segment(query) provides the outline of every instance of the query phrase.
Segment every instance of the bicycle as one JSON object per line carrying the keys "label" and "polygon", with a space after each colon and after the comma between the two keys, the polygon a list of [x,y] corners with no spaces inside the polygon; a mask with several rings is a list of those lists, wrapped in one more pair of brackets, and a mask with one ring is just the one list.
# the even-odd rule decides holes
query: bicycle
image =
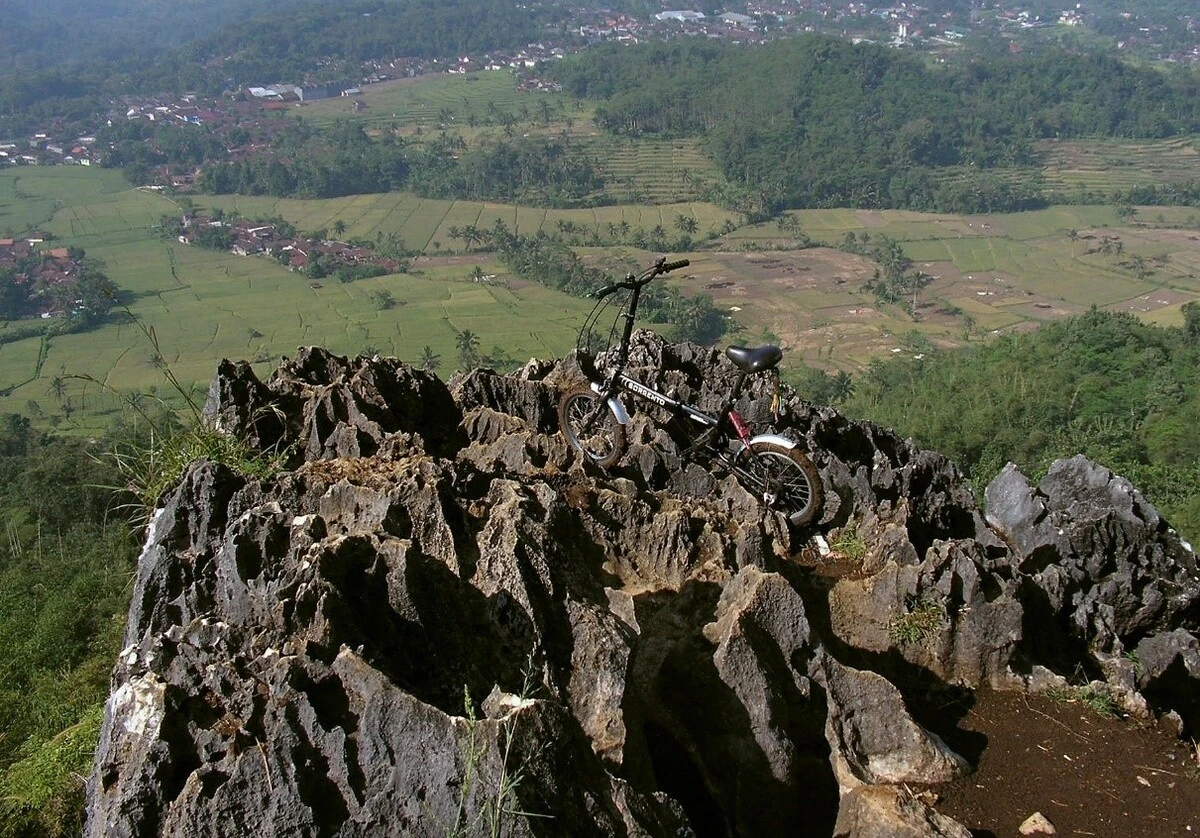
{"label": "bicycle", "polygon": [[[663,256],[639,274],[629,273],[623,281],[603,287],[592,295],[598,300],[580,330],[575,356],[588,383],[567,391],[560,399],[558,410],[559,425],[569,445],[605,471],[618,463],[627,448],[626,427],[632,419],[621,397],[625,393],[649,402],[672,416],[698,426],[699,432],[682,453],[684,459],[704,459],[725,469],[767,509],[783,513],[793,525],[802,526],[813,522],[822,510],[824,495],[819,473],[807,455],[789,438],[774,434],[751,435],[750,428],[734,407],[749,376],[773,372],[778,387],[778,365],[784,354],[773,344],[751,348],[730,345],[723,353],[739,372],[715,416],[637,381],[626,373],[637,312],[643,288],[656,278],[690,264],[688,259],[669,262]],[[597,324],[613,302],[613,295],[622,290],[630,292],[624,303],[618,306],[608,337],[608,351],[596,353]],[[624,320],[618,344],[612,345],[620,322]]]}

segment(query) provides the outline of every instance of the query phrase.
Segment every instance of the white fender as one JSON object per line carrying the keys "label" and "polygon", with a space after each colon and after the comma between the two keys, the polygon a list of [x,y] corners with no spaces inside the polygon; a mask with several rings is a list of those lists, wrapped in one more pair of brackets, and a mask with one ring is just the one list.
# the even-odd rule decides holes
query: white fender
{"label": "white fender", "polygon": [[[621,425],[627,425],[630,421],[630,417],[624,405],[615,395],[607,399],[607,403],[610,409]],[[598,394],[602,393],[604,387],[592,381],[590,384],[591,389]]]}
{"label": "white fender", "polygon": [[752,437],[749,442],[750,445],[760,442],[770,443],[784,448],[789,450],[793,449],[798,445],[795,441],[779,435],[771,434],[763,434]]}

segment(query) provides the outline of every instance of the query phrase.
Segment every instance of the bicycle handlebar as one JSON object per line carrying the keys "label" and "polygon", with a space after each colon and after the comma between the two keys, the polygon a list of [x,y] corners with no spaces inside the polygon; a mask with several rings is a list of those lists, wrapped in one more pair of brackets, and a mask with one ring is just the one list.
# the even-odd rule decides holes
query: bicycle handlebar
{"label": "bicycle handlebar", "polygon": [[658,276],[689,265],[691,260],[683,259],[671,262],[667,262],[664,257],[660,257],[652,266],[637,276],[631,273],[627,276],[625,281],[606,286],[591,294],[594,298],[601,299],[619,290],[633,290],[641,287],[648,283]]}

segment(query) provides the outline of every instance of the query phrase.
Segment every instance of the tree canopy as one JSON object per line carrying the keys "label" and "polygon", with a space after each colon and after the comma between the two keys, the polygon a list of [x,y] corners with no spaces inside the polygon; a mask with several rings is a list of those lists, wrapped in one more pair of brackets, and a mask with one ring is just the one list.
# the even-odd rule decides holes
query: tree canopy
{"label": "tree canopy", "polygon": [[785,207],[902,207],[938,211],[1022,210],[1045,202],[1036,186],[1015,187],[988,172],[1036,163],[1033,140],[1056,137],[1120,137],[1161,138],[1200,130],[1200,77],[1193,71],[1164,72],[1131,66],[1110,55],[1047,50],[1031,56],[975,56],[933,65],[923,56],[811,34],[752,48],[688,41],[589,50],[557,64],[552,71],[571,94],[598,100],[597,120],[608,132],[637,136],[700,136],[729,181],[753,189],[757,207],[768,214]]}
{"label": "tree canopy", "polygon": [[[1193,430],[1200,422],[1200,308],[1194,302],[1186,307],[1184,328],[1165,328],[1144,324],[1131,315],[1092,310],[1080,316],[1047,325],[1032,333],[1004,336],[986,345],[951,352],[928,349],[920,355],[873,362],[863,374],[854,377],[853,393],[844,398],[846,411],[894,428],[950,456],[982,489],[1009,460],[1037,478],[1054,458],[1083,453],[1130,479],[1188,536],[1200,539],[1200,439]],[[807,390],[814,397],[830,397],[833,382],[817,379]]]}

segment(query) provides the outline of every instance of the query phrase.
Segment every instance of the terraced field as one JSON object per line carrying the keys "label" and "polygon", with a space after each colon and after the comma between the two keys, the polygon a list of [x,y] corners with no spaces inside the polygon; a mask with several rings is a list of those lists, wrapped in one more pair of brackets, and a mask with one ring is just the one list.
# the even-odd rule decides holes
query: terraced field
{"label": "terraced field", "polygon": [[[465,242],[450,236],[451,227],[505,225],[524,234],[591,228],[609,236],[625,228],[677,232],[679,218],[695,218],[705,249],[688,254],[693,266],[670,280],[687,293],[707,293],[729,312],[744,342],[776,340],[789,349],[789,365],[855,370],[880,356],[960,345],[1100,305],[1161,323],[1181,323],[1179,306],[1200,296],[1200,240],[1192,208],[1137,208],[1132,218],[1119,218],[1114,207],[1056,207],[1032,213],[973,217],[844,209],[794,212],[789,219],[813,239],[834,244],[853,232],[856,242],[885,234],[899,241],[916,266],[934,279],[914,300],[882,306],[866,288],[877,267],[864,257],[827,247],[799,250],[791,222],[747,226],[707,241],[736,216],[706,203],[640,204],[576,210],[549,210],[488,203],[426,200],[400,193],[317,201],[198,195],[195,203],[257,218],[280,215],[307,231],[346,222],[348,236],[369,239],[394,232],[422,253],[412,272],[341,285],[331,280],[315,284],[265,258],[235,256],[182,245],[158,235],[158,221],[179,208],[161,194],[130,189],[116,172],[61,167],[0,171],[0,218],[22,230],[40,228],[56,236],[55,244],[83,246],[131,297],[130,311],[159,335],[161,354],[180,378],[203,388],[220,357],[252,359],[263,372],[302,344],[321,344],[343,354],[378,351],[415,361],[426,344],[442,357],[442,372],[457,366],[456,335],[467,329],[481,336],[481,352],[514,360],[561,355],[570,348],[587,303],[506,278],[490,254],[465,253]],[[38,410],[80,430],[94,427],[119,410],[119,394],[163,385],[154,350],[128,321],[114,323],[88,334],[16,342],[0,348],[0,411]],[[656,255],[622,247],[580,248],[585,257],[617,274]],[[399,303],[381,311],[371,295],[384,289]],[[471,282],[473,268],[500,275],[493,285]],[[67,384],[61,399],[52,385],[57,377]]]}
{"label": "terraced field", "polygon": [[696,199],[709,192],[724,179],[715,165],[701,150],[699,141],[693,139],[663,140],[613,138],[594,132],[579,143],[581,151],[596,161],[608,184],[606,192],[622,203],[671,203]]}
{"label": "terraced field", "polygon": [[1179,182],[1200,177],[1200,153],[1197,138],[1179,138],[1159,141],[1046,141],[1038,144],[1038,150],[1044,161],[1044,175],[1047,188],[1057,188],[1068,194],[1079,189],[1104,194],[1117,189],[1127,189],[1137,185]]}
{"label": "terraced field", "polygon": [[236,196],[200,196],[195,201],[200,208],[217,208],[251,218],[281,216],[296,224],[301,231],[328,230],[339,217],[347,225],[346,236],[372,240],[379,234],[399,234],[409,247],[430,254],[463,248],[464,244],[450,236],[451,228],[472,225],[489,230],[498,220],[517,233],[532,235],[541,230],[554,233],[562,223],[607,234],[609,224],[624,224],[649,231],[658,225],[674,236],[679,215],[696,219],[698,239],[732,221],[736,223],[738,216],[708,203],[678,203],[658,205],[622,205],[583,209],[550,210],[484,202],[422,199],[408,193],[388,193],[325,200],[305,200]]}
{"label": "terraced field", "polygon": [[322,100],[302,104],[291,113],[318,126],[327,126],[340,119],[359,121],[368,131],[394,131],[403,135],[440,130],[475,129],[488,126],[503,126],[506,122],[526,124],[560,121],[580,114],[573,101],[564,96],[541,92],[520,90],[513,75],[504,69],[463,75],[439,73],[416,78],[395,80],[365,87],[360,95]]}
{"label": "terraced field", "polygon": [[511,137],[546,136],[565,141],[570,153],[593,161],[608,183],[603,196],[612,203],[673,203],[698,200],[723,180],[715,164],[701,152],[699,140],[624,139],[604,135],[593,122],[594,106],[563,94],[519,90],[515,77],[505,69],[460,75],[440,74],[367,86],[361,95],[306,103],[293,110],[294,116],[324,127],[338,120],[354,120],[373,133],[391,132],[408,137],[442,135],[460,136],[471,146],[486,139],[499,140]]}

